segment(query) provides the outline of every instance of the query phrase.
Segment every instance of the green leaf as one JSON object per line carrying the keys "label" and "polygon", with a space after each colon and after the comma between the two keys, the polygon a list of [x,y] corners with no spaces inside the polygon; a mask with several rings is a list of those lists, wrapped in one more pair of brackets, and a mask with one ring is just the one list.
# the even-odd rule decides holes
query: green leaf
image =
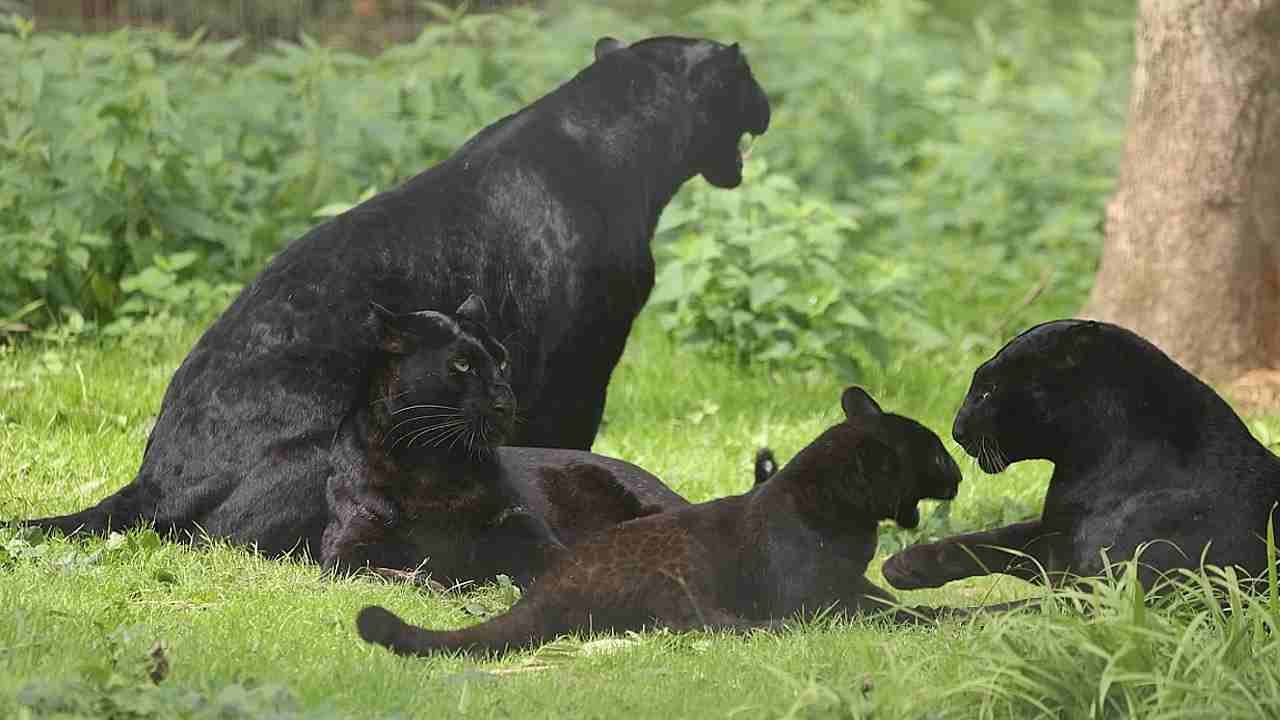
{"label": "green leaf", "polygon": [[760,279],[750,285],[749,304],[753,311],[758,311],[774,299],[779,297],[786,291],[788,284],[785,279],[777,277],[769,277]]}
{"label": "green leaf", "polygon": [[860,310],[856,306],[846,303],[837,310],[833,319],[837,323],[850,327],[862,329],[872,329],[873,325],[870,319]]}
{"label": "green leaf", "polygon": [[165,257],[165,263],[166,269],[174,272],[182,270],[193,265],[196,261],[200,259],[200,254],[193,251],[185,251],[169,255]]}
{"label": "green leaf", "polygon": [[140,292],[157,297],[164,297],[164,292],[174,285],[175,277],[171,274],[154,265],[146,268],[138,274],[126,277],[120,281],[120,288],[125,292]]}

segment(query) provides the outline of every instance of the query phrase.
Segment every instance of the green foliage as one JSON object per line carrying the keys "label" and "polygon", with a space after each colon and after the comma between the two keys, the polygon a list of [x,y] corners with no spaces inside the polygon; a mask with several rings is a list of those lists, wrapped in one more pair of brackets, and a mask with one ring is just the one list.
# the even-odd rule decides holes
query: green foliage
{"label": "green foliage", "polygon": [[[865,274],[867,265],[910,280],[911,305],[877,320],[877,329],[893,339],[925,352],[954,342],[987,343],[1028,320],[1026,297],[1070,311],[1089,285],[1101,237],[1102,205],[1112,184],[1121,136],[1133,21],[1131,6],[1101,3],[877,3],[810,0],[782,3],[753,0],[743,3],[712,3],[693,14],[701,30],[741,41],[776,108],[770,132],[756,144],[772,170],[792,177],[808,199],[819,199],[850,215],[855,207],[858,227],[846,233],[845,255],[865,260],[848,264],[841,280],[847,294],[873,293],[880,276]],[[991,315],[975,323],[974,307]]]}
{"label": "green foliage", "polygon": [[1006,323],[1022,320],[1018,299],[1039,283],[1039,302],[1064,306],[1087,286],[1119,138],[1132,12],[1103,3],[889,3],[752,0],[683,4],[679,19],[627,16],[585,2],[471,15],[433,5],[437,17],[416,39],[370,58],[324,46],[303,35],[298,44],[279,42],[243,63],[228,62],[240,44],[133,31],[77,37],[38,32],[18,17],[0,37],[0,62],[19,71],[0,76],[0,276],[0,334],[56,322],[121,333],[140,315],[161,312],[203,317],[217,310],[274,252],[335,209],[371,189],[390,187],[444,157],[480,127],[540,96],[588,62],[591,39],[608,31],[631,39],[665,31],[741,40],[775,105],[774,127],[759,143],[750,186],[729,193],[696,187],[679,195],[667,215],[698,222],[664,232],[659,300],[667,326],[682,338],[746,360],[787,360],[799,367],[836,360],[850,372],[883,355],[884,339],[925,351],[961,339],[979,343],[1001,335],[1001,327],[955,312],[957,294]]}
{"label": "green foliage", "polygon": [[657,253],[661,270],[650,303],[664,326],[690,347],[730,348],[740,361],[786,362],[795,367],[846,365],[852,371],[863,356],[856,351],[886,347],[876,315],[899,301],[909,276],[905,265],[874,254],[856,242],[857,225],[847,210],[843,213],[818,200],[810,199],[788,176],[768,173],[764,162],[751,162],[746,168],[744,184],[734,193],[717,190],[700,181],[685,194],[684,202],[667,212],[658,233]]}
{"label": "green foliage", "polygon": [[[1131,694],[1136,718],[1212,717],[1274,714],[1280,690],[1273,688],[1275,633],[1265,624],[1280,616],[1280,593],[1270,579],[1258,597],[1237,600],[1213,571],[1206,575],[1226,609],[1209,602],[1198,577],[1178,598],[1156,601],[1143,592],[1141,614],[1124,579],[1100,582],[1091,599],[1066,592],[1049,612],[947,622],[940,628],[904,628],[831,616],[773,633],[738,634],[649,632],[604,638],[588,633],[498,661],[397,657],[359,641],[352,624],[357,611],[367,603],[387,606],[418,625],[451,628],[473,624],[511,605],[516,593],[501,583],[458,594],[369,577],[333,578],[314,565],[269,559],[219,542],[190,547],[141,530],[99,539],[64,539],[0,530],[0,717],[52,717],[64,697],[68,711],[92,718],[162,700],[168,710],[149,717],[180,717],[196,695],[211,706],[263,687],[238,717],[269,717],[274,688],[289,687],[295,716],[377,717],[732,717],[1019,718],[1039,715],[1057,717],[1115,716]],[[131,480],[167,381],[204,326],[203,321],[165,321],[158,332],[92,342],[42,340],[0,348],[0,519],[62,513],[86,507]],[[747,491],[754,449],[769,444],[783,462],[839,417],[840,381],[827,367],[795,372],[686,352],[646,313],[637,325],[613,381],[597,451],[645,466],[693,501]],[[882,559],[905,543],[1025,518],[1039,509],[1050,467],[1044,462],[1019,462],[998,476],[985,476],[949,441],[966,478],[952,503],[924,503],[920,530],[903,532],[884,522],[869,576],[876,583]],[[903,351],[889,367],[871,371],[865,385],[885,408],[916,418],[944,436],[983,348],[942,357]],[[897,595],[904,604],[970,606],[1045,593],[1012,578],[987,577]],[[172,671],[158,686],[150,679],[152,650],[159,641]],[[1252,418],[1249,427],[1265,439],[1278,437],[1280,418]]]}
{"label": "green foliage", "polygon": [[[119,672],[119,658],[113,658],[112,663],[97,668],[100,672],[81,679],[65,681],[35,681],[22,688],[16,698],[17,705],[28,712],[24,717],[66,720],[253,720],[266,717],[287,720],[309,718],[339,718],[343,716],[323,708],[303,708],[288,688],[279,685],[250,682],[232,684],[204,693],[175,686],[154,684],[139,672]],[[144,666],[150,657],[130,658],[135,666]],[[127,634],[128,629],[122,629],[117,634]]]}
{"label": "green foliage", "polygon": [[12,18],[12,33],[0,33],[0,61],[20,71],[0,76],[0,241],[0,275],[14,280],[0,284],[0,318],[11,328],[21,320],[41,324],[65,318],[122,332],[129,317],[164,307],[199,317],[218,307],[281,246],[317,222],[314,211],[338,198],[352,198],[371,186],[387,187],[445,156],[477,128],[522,103],[530,72],[505,52],[457,54],[457,50],[504,37],[522,47],[536,30],[536,16],[529,12],[459,18],[427,27],[416,41],[372,59],[323,47],[304,36],[300,45],[281,43],[245,66],[226,62],[238,42],[205,43],[198,36],[182,41],[164,33],[123,30],[109,35],[73,36],[33,32],[29,21]]}

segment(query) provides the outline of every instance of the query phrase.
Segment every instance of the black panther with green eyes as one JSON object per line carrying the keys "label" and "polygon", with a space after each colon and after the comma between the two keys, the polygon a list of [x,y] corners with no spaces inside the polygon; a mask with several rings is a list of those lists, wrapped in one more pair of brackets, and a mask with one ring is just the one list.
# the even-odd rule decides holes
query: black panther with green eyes
{"label": "black panther with green eyes", "polygon": [[624,521],[689,504],[653,475],[631,464],[585,451],[498,446],[511,434],[515,408],[505,347],[488,332],[485,304],[474,294],[454,314],[426,311],[395,314],[378,306],[380,349],[369,369],[367,396],[340,427],[329,456],[331,471],[326,482],[326,523],[319,546],[321,562],[340,571],[365,566],[393,571],[426,569],[433,579],[446,585],[510,575],[523,586],[538,576],[557,553],[584,535]]}

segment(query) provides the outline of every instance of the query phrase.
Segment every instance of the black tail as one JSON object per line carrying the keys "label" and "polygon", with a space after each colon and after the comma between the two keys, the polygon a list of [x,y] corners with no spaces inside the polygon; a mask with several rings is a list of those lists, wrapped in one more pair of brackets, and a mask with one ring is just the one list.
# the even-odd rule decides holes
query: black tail
{"label": "black tail", "polygon": [[766,447],[760,449],[756,454],[754,467],[755,485],[759,485],[765,482],[777,472],[778,466],[772,450]]}
{"label": "black tail", "polygon": [[140,509],[141,505],[136,497],[136,485],[130,484],[116,493],[106,498],[93,507],[71,514],[41,518],[12,521],[15,526],[36,527],[46,530],[57,529],[67,536],[75,533],[94,534],[105,534],[112,530],[122,531],[132,528],[146,519]]}
{"label": "black tail", "polygon": [[509,612],[473,626],[455,631],[434,631],[407,624],[393,613],[379,606],[367,606],[358,613],[356,624],[360,636],[368,642],[381,645],[400,655],[427,655],[434,653],[458,651],[473,655],[500,653],[531,647],[545,642],[546,634],[531,602],[518,602]]}

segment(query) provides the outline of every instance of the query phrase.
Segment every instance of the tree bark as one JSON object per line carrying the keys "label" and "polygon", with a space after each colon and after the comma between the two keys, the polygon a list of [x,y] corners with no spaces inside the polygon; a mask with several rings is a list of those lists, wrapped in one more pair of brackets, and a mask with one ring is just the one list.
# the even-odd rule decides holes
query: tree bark
{"label": "tree bark", "polygon": [[1214,381],[1228,380],[1254,368],[1280,367],[1280,0],[1141,0],[1136,33],[1136,62],[1133,72],[1127,135],[1117,190],[1108,204],[1102,260],[1085,315],[1126,326],[1151,340],[1190,370]]}

